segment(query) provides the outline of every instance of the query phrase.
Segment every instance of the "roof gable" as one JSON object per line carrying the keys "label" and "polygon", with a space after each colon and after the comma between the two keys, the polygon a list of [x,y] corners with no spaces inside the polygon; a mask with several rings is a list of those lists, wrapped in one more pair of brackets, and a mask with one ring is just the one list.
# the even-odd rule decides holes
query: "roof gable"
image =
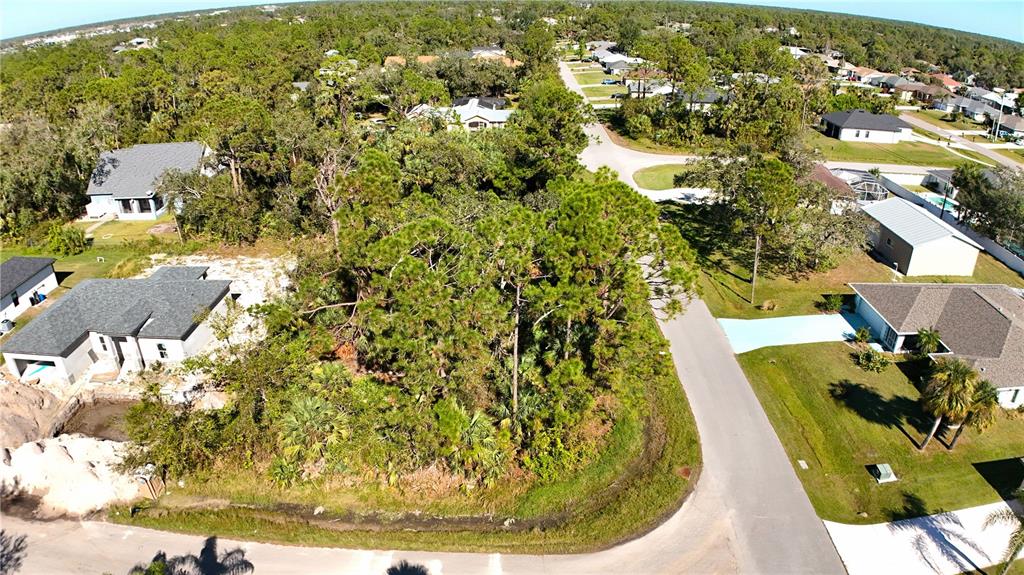
{"label": "roof gable", "polygon": [[187,172],[198,168],[204,152],[204,145],[198,142],[177,142],[178,143],[143,144],[102,153],[98,164],[91,176],[87,191],[87,195],[112,195],[115,199],[128,198],[142,198],[152,196],[157,181],[162,174],[169,170],[175,169]]}
{"label": "roof gable", "polygon": [[0,298],[13,292],[20,286],[41,271],[52,266],[55,261],[55,258],[27,257],[14,256],[0,264]]}

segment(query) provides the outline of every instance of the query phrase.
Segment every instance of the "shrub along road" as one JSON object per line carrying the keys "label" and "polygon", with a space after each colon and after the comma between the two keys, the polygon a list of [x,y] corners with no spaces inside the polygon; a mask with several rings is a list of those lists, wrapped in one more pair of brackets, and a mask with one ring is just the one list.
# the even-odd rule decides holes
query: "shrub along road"
{"label": "shrub along road", "polygon": [[[704,453],[704,467],[695,491],[674,515],[648,535],[605,551],[574,555],[516,555],[374,551],[292,547],[259,543],[219,542],[221,550],[240,546],[259,573],[379,573],[402,559],[428,567],[435,574],[481,573],[566,574],[623,572],[636,573],[751,573],[824,574],[845,572],[821,521],[816,516],[775,433],[733,355],[724,334],[702,301],[693,301],[685,314],[660,325],[670,343],[673,359],[696,418]],[[162,550],[170,556],[198,552],[204,541],[199,537],[90,521],[27,522],[13,517],[2,518],[7,535],[28,535],[23,574],[66,572],[122,572]]]}

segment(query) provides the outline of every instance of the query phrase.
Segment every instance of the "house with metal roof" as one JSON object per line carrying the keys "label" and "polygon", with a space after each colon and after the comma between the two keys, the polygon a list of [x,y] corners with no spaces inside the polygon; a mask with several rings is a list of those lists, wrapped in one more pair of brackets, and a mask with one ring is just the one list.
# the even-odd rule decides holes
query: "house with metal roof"
{"label": "house with metal roof", "polygon": [[861,110],[850,110],[825,114],[822,119],[823,134],[845,141],[861,142],[883,144],[893,144],[910,138],[913,128],[907,123],[894,116],[886,114],[876,114]]}
{"label": "house with metal roof", "polygon": [[15,257],[9,258],[0,265],[0,320],[13,320],[30,308],[44,301],[49,293],[59,286],[53,267],[55,259],[38,257]]}
{"label": "house with metal roof", "polygon": [[474,98],[456,100],[455,105],[448,107],[435,107],[424,104],[418,105],[410,111],[409,117],[439,118],[447,122],[448,129],[461,128],[471,131],[477,131],[492,127],[503,127],[511,116],[513,109],[501,109],[505,101],[501,98]]}
{"label": "house with metal roof", "polygon": [[176,142],[172,143],[144,144],[102,153],[98,163],[90,178],[87,194],[90,200],[85,209],[89,217],[98,218],[108,215],[116,215],[119,219],[134,220],[156,219],[166,211],[166,199],[155,191],[161,177],[170,170],[188,172],[200,169],[202,159],[206,153],[206,147],[199,142]]}
{"label": "house with metal roof", "polygon": [[95,364],[101,364],[105,371],[138,371],[157,363],[175,363],[200,352],[214,337],[205,317],[212,313],[224,313],[230,293],[231,281],[207,279],[207,267],[162,267],[145,279],[90,279],[80,283],[0,346],[8,370],[15,379],[73,383]]}
{"label": "house with metal roof", "polygon": [[878,224],[872,230],[869,240],[878,256],[894,267],[897,272],[909,276],[934,275],[957,276],[972,276],[982,246],[923,208],[898,197],[894,197],[862,206],[863,211]]}
{"label": "house with metal roof", "polygon": [[856,311],[887,350],[895,352],[916,351],[918,329],[933,329],[939,333],[942,347],[930,356],[934,359],[945,356],[958,357],[973,367],[982,379],[991,382],[998,390],[999,403],[1005,408],[1016,408],[1024,405],[1024,293],[1004,285],[980,284],[929,284],[855,283],[849,285],[855,291]]}

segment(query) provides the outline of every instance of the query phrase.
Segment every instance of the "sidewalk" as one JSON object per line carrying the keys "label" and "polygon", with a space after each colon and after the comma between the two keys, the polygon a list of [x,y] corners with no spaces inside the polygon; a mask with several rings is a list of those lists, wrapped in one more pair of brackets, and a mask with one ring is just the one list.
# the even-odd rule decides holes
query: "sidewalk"
{"label": "sidewalk", "polygon": [[[1009,506],[1005,501],[946,513],[871,525],[850,525],[823,521],[850,575],[875,575],[881,573],[899,573],[903,575],[957,575],[961,573],[977,571],[1001,562],[1012,530],[1011,526],[1000,524],[984,529],[985,520],[993,511]],[[1013,504],[1019,512],[1019,504]],[[1023,552],[1018,558],[1024,558]]]}

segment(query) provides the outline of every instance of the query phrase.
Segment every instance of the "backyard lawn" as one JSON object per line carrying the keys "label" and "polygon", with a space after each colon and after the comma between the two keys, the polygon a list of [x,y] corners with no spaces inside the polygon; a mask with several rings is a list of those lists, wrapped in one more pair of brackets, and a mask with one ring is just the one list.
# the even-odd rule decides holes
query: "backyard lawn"
{"label": "backyard lawn", "polygon": [[[1024,466],[1010,457],[1019,457],[1024,433],[1024,415],[1000,415],[996,423],[982,434],[967,429],[953,450],[947,450],[948,434],[931,443],[923,454],[915,446],[927,434],[931,421],[919,408],[919,392],[908,377],[918,377],[922,367],[909,361],[896,364],[879,374],[866,372],[855,366],[850,357],[853,348],[845,343],[821,343],[757,349],[737,357],[782,443],[819,516],[832,521],[867,524],[961,508],[993,502],[1009,494],[1009,484],[1024,480]],[[878,486],[865,466],[880,463],[890,464],[899,481]],[[809,469],[802,469],[797,460],[805,461]]]}
{"label": "backyard lawn", "polygon": [[650,167],[639,170],[633,174],[633,178],[637,185],[644,189],[655,190],[663,190],[676,187],[674,184],[674,177],[686,169],[686,164],[669,164]]}
{"label": "backyard lawn", "polygon": [[[769,299],[776,306],[772,310],[763,310],[750,305],[750,275],[749,266],[753,256],[735,247],[709,209],[691,205],[662,204],[662,217],[678,225],[683,236],[697,252],[700,269],[698,287],[701,296],[715,317],[748,319],[818,313],[817,306],[825,293],[853,293],[846,284],[850,282],[890,282],[894,276],[889,267],[863,252],[856,252],[832,270],[799,278],[761,276],[758,280],[756,298],[758,305]],[[1024,278],[987,254],[980,253],[973,277],[942,276],[902,277],[903,282],[998,283],[1024,288]],[[727,256],[723,251],[724,247],[733,247],[735,251]]]}
{"label": "backyard lawn", "polygon": [[[939,146],[918,142],[903,142],[896,144],[879,144],[847,142],[828,137],[814,130],[808,130],[808,145],[819,150],[827,160],[887,164],[898,164],[954,168],[967,160]],[[988,163],[992,162],[986,158],[969,150],[957,150],[961,154]]]}
{"label": "backyard lawn", "polygon": [[911,116],[930,123],[938,127],[950,130],[982,130],[987,129],[985,125],[974,122],[968,119],[962,118],[955,122],[942,119],[948,117],[946,112],[938,110],[921,110],[907,112]]}
{"label": "backyard lawn", "polygon": [[599,84],[606,79],[618,79],[613,76],[606,74],[602,71],[588,71],[584,72],[580,72],[574,73],[576,80],[582,85],[595,84]]}

